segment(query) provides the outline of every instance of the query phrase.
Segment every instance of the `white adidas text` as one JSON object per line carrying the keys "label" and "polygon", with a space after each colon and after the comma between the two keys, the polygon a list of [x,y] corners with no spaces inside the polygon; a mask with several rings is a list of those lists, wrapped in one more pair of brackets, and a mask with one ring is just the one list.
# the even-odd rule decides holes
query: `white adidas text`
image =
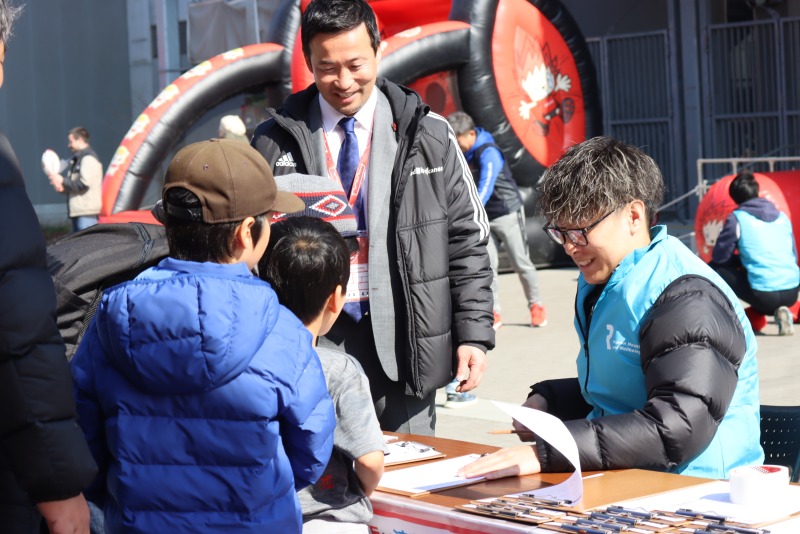
{"label": "white adidas text", "polygon": [[275,165],[277,167],[296,167],[297,165],[294,160],[291,153],[287,151],[287,153],[281,156],[277,161]]}

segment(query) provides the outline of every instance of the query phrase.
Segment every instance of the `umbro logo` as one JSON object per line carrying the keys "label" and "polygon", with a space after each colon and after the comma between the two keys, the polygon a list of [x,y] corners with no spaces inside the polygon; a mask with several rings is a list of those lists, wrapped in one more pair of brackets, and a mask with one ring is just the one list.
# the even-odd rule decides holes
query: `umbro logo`
{"label": "umbro logo", "polygon": [[297,165],[293,158],[291,152],[287,152],[278,159],[274,167],[296,167]]}

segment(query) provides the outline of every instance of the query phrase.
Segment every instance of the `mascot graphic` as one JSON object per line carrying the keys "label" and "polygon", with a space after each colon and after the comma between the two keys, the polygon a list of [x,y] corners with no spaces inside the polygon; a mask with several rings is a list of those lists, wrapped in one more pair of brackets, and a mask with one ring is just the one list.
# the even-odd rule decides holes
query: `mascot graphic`
{"label": "mascot graphic", "polygon": [[529,100],[520,100],[519,113],[524,120],[532,120],[538,135],[547,136],[550,130],[551,121],[558,117],[566,124],[572,117],[575,107],[574,100],[567,96],[572,86],[572,81],[570,77],[559,72],[557,57],[552,55],[548,44],[542,46],[528,35],[517,35],[518,40],[522,40],[521,46],[517,49],[522,51],[520,68],[523,75],[519,77],[521,81],[521,86]]}

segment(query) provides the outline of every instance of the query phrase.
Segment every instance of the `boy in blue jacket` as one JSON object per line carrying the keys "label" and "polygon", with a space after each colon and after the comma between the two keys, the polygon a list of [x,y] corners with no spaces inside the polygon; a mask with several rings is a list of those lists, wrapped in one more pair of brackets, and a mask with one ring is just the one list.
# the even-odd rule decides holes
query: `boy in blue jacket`
{"label": "boy in blue jacket", "polygon": [[180,150],[169,164],[157,216],[165,225],[171,255],[133,280],[107,290],[94,319],[72,362],[80,423],[101,470],[87,496],[103,508],[108,532],[300,532],[301,513],[295,490],[315,482],[323,472],[331,453],[335,418],[320,364],[305,326],[280,304],[270,286],[250,273],[268,245],[272,212],[292,212],[303,208],[302,200],[278,190],[266,161],[252,147],[234,140],[211,140],[192,144]]}

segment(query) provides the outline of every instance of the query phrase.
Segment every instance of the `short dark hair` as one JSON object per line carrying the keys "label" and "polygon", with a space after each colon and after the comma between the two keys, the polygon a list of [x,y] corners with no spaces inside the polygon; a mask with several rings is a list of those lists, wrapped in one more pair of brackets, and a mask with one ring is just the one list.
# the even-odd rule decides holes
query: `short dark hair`
{"label": "short dark hair", "polygon": [[[233,259],[235,252],[235,231],[242,221],[211,224],[200,221],[192,221],[165,214],[166,219],[164,225],[171,257],[182,260],[200,262],[226,263]],[[199,199],[193,192],[181,187],[174,187],[164,192],[164,201],[176,206],[189,209],[202,207]],[[268,223],[265,215],[255,216],[255,222],[251,229],[252,238],[256,243],[260,238],[264,225]]]}
{"label": "short dark hair", "polygon": [[464,135],[471,131],[475,130],[476,128],[474,121],[470,115],[462,111],[455,111],[446,118],[448,122],[454,131],[455,135],[458,136]]}
{"label": "short dark hair", "polygon": [[267,249],[259,264],[259,276],[271,284],[278,297],[279,302],[295,314],[307,326],[321,314],[327,300],[340,285],[345,291],[350,275],[350,254],[345,240],[332,224],[315,217],[297,216],[274,223],[271,227],[271,238]]}
{"label": "short dark hair", "polygon": [[634,200],[643,201],[649,223],[654,224],[657,211],[663,199],[664,187],[662,175],[655,160],[640,149],[615,138],[598,136],[570,147],[559,160],[545,171],[537,187],[539,194],[538,204],[542,215],[552,224],[560,224],[566,221],[574,223],[593,220]]}
{"label": "short dark hair", "polygon": [[747,201],[758,197],[760,189],[755,177],[751,171],[744,170],[739,172],[729,185],[729,193],[731,197],[737,205]]}
{"label": "short dark hair", "polygon": [[79,138],[83,140],[88,143],[90,136],[88,130],[83,127],[79,126],[71,129],[69,132],[73,137]]}
{"label": "short dark hair", "polygon": [[303,52],[306,57],[310,57],[310,42],[317,34],[330,34],[352,30],[364,23],[369,35],[373,51],[377,52],[381,40],[375,15],[368,3],[363,0],[313,0],[307,7],[303,14],[301,22],[301,39]]}

